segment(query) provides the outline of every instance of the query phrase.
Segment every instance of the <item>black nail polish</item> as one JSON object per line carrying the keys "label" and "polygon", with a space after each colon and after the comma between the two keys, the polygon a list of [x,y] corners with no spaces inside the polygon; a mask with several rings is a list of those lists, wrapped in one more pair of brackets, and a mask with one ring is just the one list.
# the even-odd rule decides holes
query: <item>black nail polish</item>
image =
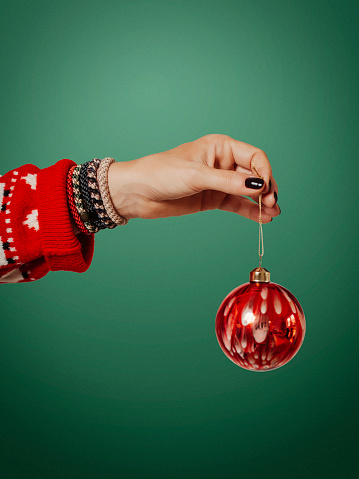
{"label": "black nail polish", "polygon": [[269,187],[268,192],[270,192],[271,191],[272,183],[270,179],[269,182]]}
{"label": "black nail polish", "polygon": [[277,204],[278,196],[276,192],[275,191],[274,194],[275,201]]}
{"label": "black nail polish", "polygon": [[245,186],[248,188],[254,189],[258,189],[262,188],[264,184],[264,180],[260,178],[254,178],[250,177],[245,180]]}

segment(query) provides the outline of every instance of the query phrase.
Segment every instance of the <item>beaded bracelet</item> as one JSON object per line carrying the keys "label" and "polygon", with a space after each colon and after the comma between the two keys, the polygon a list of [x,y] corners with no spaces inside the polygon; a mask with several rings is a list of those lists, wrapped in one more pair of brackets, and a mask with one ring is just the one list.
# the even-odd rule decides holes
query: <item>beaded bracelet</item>
{"label": "beaded bracelet", "polygon": [[[82,189],[80,189],[80,172],[83,165],[79,165],[75,167],[72,175],[73,191],[73,196],[75,205],[79,215],[83,223],[90,233],[95,233],[100,230],[94,225],[88,212],[84,206],[83,201],[82,193]],[[85,189],[85,195],[86,193],[86,187]]]}
{"label": "beaded bracelet", "polygon": [[80,169],[79,178],[79,183],[80,191],[84,207],[88,213],[90,222],[94,225],[95,228],[100,229],[96,212],[92,201],[90,192],[88,186],[87,169],[91,161],[87,161],[81,165]]}
{"label": "beaded bracelet", "polygon": [[97,179],[100,193],[105,210],[108,216],[112,221],[116,225],[125,225],[128,223],[128,219],[123,217],[117,213],[110,198],[108,183],[108,171],[110,166],[115,160],[110,157],[105,157],[101,162],[99,166],[97,172]]}
{"label": "beaded bracelet", "polygon": [[102,161],[96,158],[90,162],[87,168],[88,187],[96,215],[97,221],[96,219],[95,224],[101,229],[109,228],[112,229],[117,226],[111,219],[107,214],[107,213],[102,200],[97,179],[97,172],[98,168]]}
{"label": "beaded bracelet", "polygon": [[115,160],[112,158],[108,157],[102,160],[96,158],[83,164],[72,167],[69,171],[67,181],[67,194],[69,207],[76,225],[81,232],[85,234],[95,233],[102,229],[109,228],[111,229],[119,225],[123,225],[127,224],[128,220],[118,214],[114,207],[110,198],[108,183],[108,173],[109,167]]}
{"label": "beaded bracelet", "polygon": [[67,182],[67,195],[69,207],[72,214],[72,216],[77,227],[80,231],[81,232],[88,235],[90,234],[89,230],[87,229],[82,221],[78,212],[75,205],[74,198],[74,194],[72,178],[73,173],[76,167],[77,166],[72,166],[68,173]]}

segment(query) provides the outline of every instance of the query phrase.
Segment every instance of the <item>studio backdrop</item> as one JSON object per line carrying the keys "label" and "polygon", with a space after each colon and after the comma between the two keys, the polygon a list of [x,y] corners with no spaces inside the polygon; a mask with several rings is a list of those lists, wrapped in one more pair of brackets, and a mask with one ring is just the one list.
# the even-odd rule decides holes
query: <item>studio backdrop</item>
{"label": "studio backdrop", "polygon": [[264,227],[265,254],[262,265],[271,272],[271,280],[291,290],[303,307],[307,323],[306,338],[298,354],[284,367],[264,373],[247,371],[230,362],[220,350],[213,324],[219,305],[228,292],[248,280],[249,271],[258,265],[258,223],[220,210],[154,220],[132,219],[127,225],[95,234],[95,256],[87,273],[55,272],[34,283],[0,285],[0,476],[4,478],[221,478],[228,477],[315,479],[358,478],[357,347],[358,144],[358,4],[349,0],[253,1],[207,0],[177,1],[30,1],[2,1],[0,22],[1,84],[0,174],[29,162],[43,169],[66,157],[79,163],[109,156],[125,162],[172,148],[211,133],[225,134],[266,151],[278,186],[278,202],[283,213]]}

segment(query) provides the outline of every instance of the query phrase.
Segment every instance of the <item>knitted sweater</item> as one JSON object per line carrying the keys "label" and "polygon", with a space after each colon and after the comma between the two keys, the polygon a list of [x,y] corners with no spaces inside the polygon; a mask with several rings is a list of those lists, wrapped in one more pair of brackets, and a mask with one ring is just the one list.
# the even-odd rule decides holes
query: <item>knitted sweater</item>
{"label": "knitted sweater", "polygon": [[76,163],[68,159],[63,159],[48,168],[41,169],[31,164],[27,164],[13,170],[0,177],[0,283],[13,283],[34,281],[43,277],[50,271],[63,270],[77,272],[84,272],[90,267],[94,250],[94,234],[74,234],[71,223],[71,215],[67,201],[66,187],[68,170]]}

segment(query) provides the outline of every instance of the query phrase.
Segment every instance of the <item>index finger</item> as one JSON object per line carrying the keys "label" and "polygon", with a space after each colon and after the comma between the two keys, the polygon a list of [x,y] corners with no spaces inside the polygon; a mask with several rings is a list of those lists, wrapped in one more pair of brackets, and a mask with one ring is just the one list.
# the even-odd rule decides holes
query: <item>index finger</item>
{"label": "index finger", "polygon": [[262,176],[267,186],[268,187],[264,190],[267,191],[269,185],[269,181],[272,177],[272,171],[270,163],[266,154],[264,151],[251,145],[234,139],[229,136],[229,141],[235,163],[240,167],[244,168],[250,171],[254,172],[253,165],[260,176]]}

